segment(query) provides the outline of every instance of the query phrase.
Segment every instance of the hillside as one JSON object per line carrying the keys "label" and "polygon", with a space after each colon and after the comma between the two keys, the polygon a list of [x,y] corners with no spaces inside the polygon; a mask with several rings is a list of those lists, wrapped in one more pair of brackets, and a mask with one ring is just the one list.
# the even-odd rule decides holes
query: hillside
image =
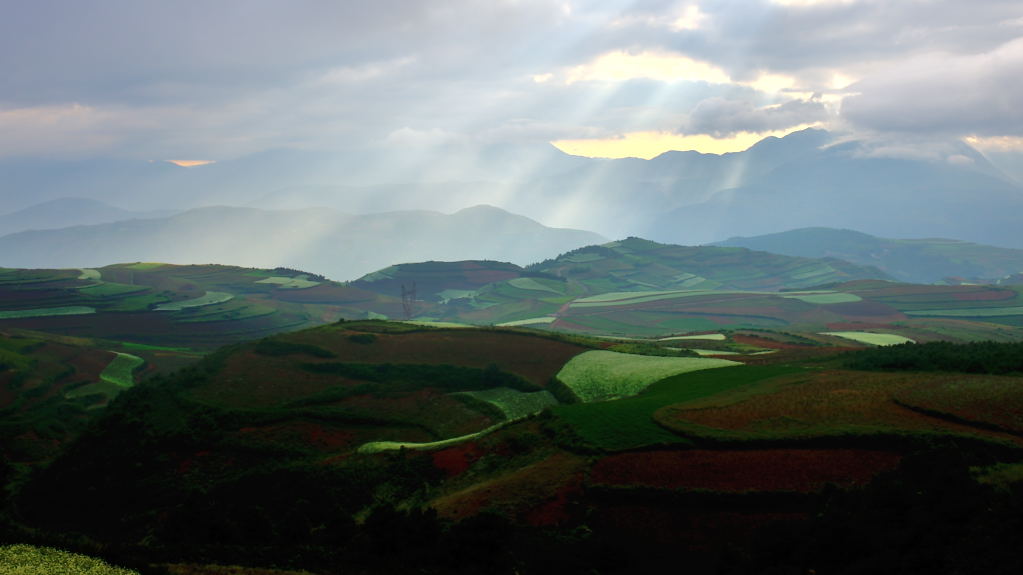
{"label": "hillside", "polygon": [[399,297],[374,294],[296,270],[281,268],[271,270],[217,265],[186,266],[155,263],[133,263],[93,268],[54,270],[0,269],[0,329],[24,329],[117,342],[209,350],[224,344],[348,318],[365,318],[369,312],[391,315],[402,313]]}
{"label": "hillside", "polygon": [[632,237],[621,241],[579,249],[529,267],[530,271],[541,272],[583,284],[591,294],[613,291],[629,291],[659,289],[723,289],[758,290],[796,289],[833,282],[857,279],[886,279],[886,275],[875,269],[834,259],[818,259],[783,257],[756,251],[705,246],[684,246],[665,244]]}
{"label": "hillside", "polygon": [[398,262],[437,259],[451,260],[493,258],[527,265],[551,254],[602,241],[600,236],[584,231],[548,228],[532,220],[488,206],[476,206],[448,215],[427,211],[348,215],[326,209],[286,210],[271,211],[248,208],[214,207],[190,210],[170,217],[12,234],[0,238],[1,266],[31,268],[91,267],[131,261],[158,261],[180,264],[228,263],[250,267],[274,268],[280,266],[305,270],[337,280],[351,279]]}
{"label": "hillside", "polygon": [[392,266],[351,283],[352,287],[394,297],[416,285],[416,300],[411,310],[417,320],[533,327],[578,333],[645,337],[734,329],[779,329],[810,332],[875,330],[920,341],[947,339],[969,341],[982,339],[1013,340],[1020,336],[1014,327],[1023,323],[1021,291],[1010,286],[920,285],[870,279],[886,276],[876,268],[847,263],[843,260],[784,256],[742,248],[672,246],[631,237],[623,241],[582,248],[525,268],[494,261],[431,262]]}
{"label": "hillside", "polygon": [[1023,250],[996,247],[949,239],[897,239],[881,238],[855,231],[826,228],[804,228],[773,234],[750,237],[734,237],[713,245],[734,246],[793,256],[810,257],[832,257],[863,265],[876,267],[892,277],[911,283],[934,283],[948,278],[993,283],[1005,277],[1023,271]]}
{"label": "hillside", "polygon": [[[739,361],[668,356],[670,343],[646,342],[659,357],[599,350],[616,344],[503,329],[437,329],[383,322],[343,322],[224,348],[183,372],[148,380],[119,396],[81,439],[17,491],[18,519],[40,539],[65,532],[64,545],[104,550],[110,562],[150,567],[171,557],[178,563],[283,567],[321,573],[441,572],[548,573],[553,564],[562,572],[652,572],[667,560],[684,561],[692,573],[754,573],[779,552],[814,565],[857,536],[863,557],[880,561],[891,535],[914,536],[906,550],[946,565],[966,549],[986,549],[1019,537],[1002,522],[1016,511],[1009,495],[980,484],[1016,468],[1023,452],[1014,386],[1019,377],[987,374],[914,373],[876,365],[899,361],[901,350],[856,356],[873,371],[853,371],[851,360],[792,335],[733,335],[722,341]],[[978,349],[1018,365],[1018,347],[984,343]],[[969,403],[951,401],[962,388],[972,389]],[[948,529],[935,535],[932,525],[948,521]],[[953,370],[961,356],[944,352]]]}

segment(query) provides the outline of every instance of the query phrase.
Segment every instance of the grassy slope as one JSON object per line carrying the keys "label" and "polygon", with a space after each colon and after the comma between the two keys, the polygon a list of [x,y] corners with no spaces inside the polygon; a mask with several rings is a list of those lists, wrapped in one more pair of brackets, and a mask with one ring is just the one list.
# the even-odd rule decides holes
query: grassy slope
{"label": "grassy slope", "polygon": [[686,372],[717,368],[737,364],[728,360],[699,358],[657,357],[627,354],[601,350],[594,350],[579,355],[571,359],[556,375],[583,403],[613,399],[635,395],[659,380]]}
{"label": "grassy slope", "polygon": [[651,385],[643,392],[634,397],[605,402],[559,406],[553,410],[554,415],[571,426],[574,432],[587,442],[604,449],[621,450],[660,444],[689,445],[687,440],[669,431],[655,422],[653,416],[656,411],[664,406],[693,400],[798,371],[798,368],[783,366],[735,366],[711,370],[687,373],[667,378]]}

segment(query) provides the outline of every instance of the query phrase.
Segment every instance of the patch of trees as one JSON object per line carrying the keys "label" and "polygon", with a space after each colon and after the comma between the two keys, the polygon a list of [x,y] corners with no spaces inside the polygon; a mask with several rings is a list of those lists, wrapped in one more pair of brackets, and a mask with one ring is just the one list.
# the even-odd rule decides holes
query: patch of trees
{"label": "patch of trees", "polygon": [[932,342],[920,344],[910,343],[880,347],[853,352],[845,364],[850,368],[868,370],[940,371],[991,374],[1023,373],[1023,342],[1001,342],[985,341],[968,343]]}
{"label": "patch of trees", "polygon": [[266,338],[259,341],[255,347],[255,353],[266,356],[282,356],[298,354],[305,354],[321,358],[329,358],[336,357],[336,354],[320,347],[310,344],[288,341],[277,338]]}
{"label": "patch of trees", "polygon": [[276,267],[273,271],[283,276],[290,277],[305,276],[310,280],[323,282],[328,280],[322,275],[286,267]]}

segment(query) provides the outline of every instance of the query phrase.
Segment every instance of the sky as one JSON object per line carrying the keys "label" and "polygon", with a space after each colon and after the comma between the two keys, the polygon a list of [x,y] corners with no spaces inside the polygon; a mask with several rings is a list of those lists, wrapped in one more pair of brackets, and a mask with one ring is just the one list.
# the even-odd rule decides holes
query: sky
{"label": "sky", "polygon": [[190,166],[286,148],[345,152],[365,149],[396,153],[447,146],[536,145],[551,143],[571,154],[605,157],[650,157],[673,148],[715,153],[742,150],[766,135],[781,135],[810,126],[893,142],[892,149],[938,140],[964,139],[982,151],[1012,156],[1023,151],[1023,9],[1019,0],[618,0],[282,1],[260,0],[159,1],[141,0],[0,0],[0,158],[117,158],[168,161]]}

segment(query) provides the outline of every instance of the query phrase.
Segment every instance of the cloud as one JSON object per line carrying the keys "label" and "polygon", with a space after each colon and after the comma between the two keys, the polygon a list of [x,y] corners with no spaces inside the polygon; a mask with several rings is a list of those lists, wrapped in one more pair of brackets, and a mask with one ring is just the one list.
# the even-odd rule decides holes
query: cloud
{"label": "cloud", "polygon": [[730,78],[724,71],[710,63],[693,59],[681,54],[662,52],[649,52],[631,53],[623,51],[616,51],[603,54],[587,64],[575,67],[567,71],[565,81],[569,84],[588,81],[618,82],[640,78],[656,80],[662,82],[702,82],[722,84],[730,82]]}
{"label": "cloud", "polygon": [[1023,99],[1023,39],[1017,39],[989,52],[973,55],[928,54],[895,64],[851,86],[859,94],[846,99],[842,106],[842,116],[853,124],[874,130],[959,135],[992,136],[1009,136],[1023,134],[1023,108],[1019,104]]}
{"label": "cloud", "polygon": [[712,134],[716,137],[724,137],[741,132],[759,133],[780,130],[800,125],[813,124],[827,120],[829,115],[824,104],[816,100],[792,100],[781,104],[757,107],[748,101],[711,98],[701,102],[695,107],[682,131],[690,133]]}
{"label": "cloud", "polygon": [[725,135],[685,134],[666,132],[630,132],[617,137],[562,140],[552,142],[556,147],[569,154],[591,157],[612,158],[635,157],[649,159],[670,151],[698,151],[702,153],[721,154],[744,151],[768,136],[781,137],[798,130],[810,127],[809,125],[797,125],[787,129],[756,132],[740,131]]}
{"label": "cloud", "polygon": [[[499,138],[542,145],[544,141],[614,136],[641,132],[719,135],[778,130],[817,121],[871,132],[940,133],[955,136],[1023,136],[1020,113],[1012,104],[1021,100],[1019,38],[1023,36],[1018,0],[797,1],[597,0],[494,0],[327,2],[315,0],[224,0],[208,3],[171,3],[154,0],[37,0],[6,5],[0,31],[0,155],[100,154],[152,158],[226,158],[281,147],[328,149],[450,144],[451,139],[478,144]],[[832,113],[844,97],[841,118]]]}

